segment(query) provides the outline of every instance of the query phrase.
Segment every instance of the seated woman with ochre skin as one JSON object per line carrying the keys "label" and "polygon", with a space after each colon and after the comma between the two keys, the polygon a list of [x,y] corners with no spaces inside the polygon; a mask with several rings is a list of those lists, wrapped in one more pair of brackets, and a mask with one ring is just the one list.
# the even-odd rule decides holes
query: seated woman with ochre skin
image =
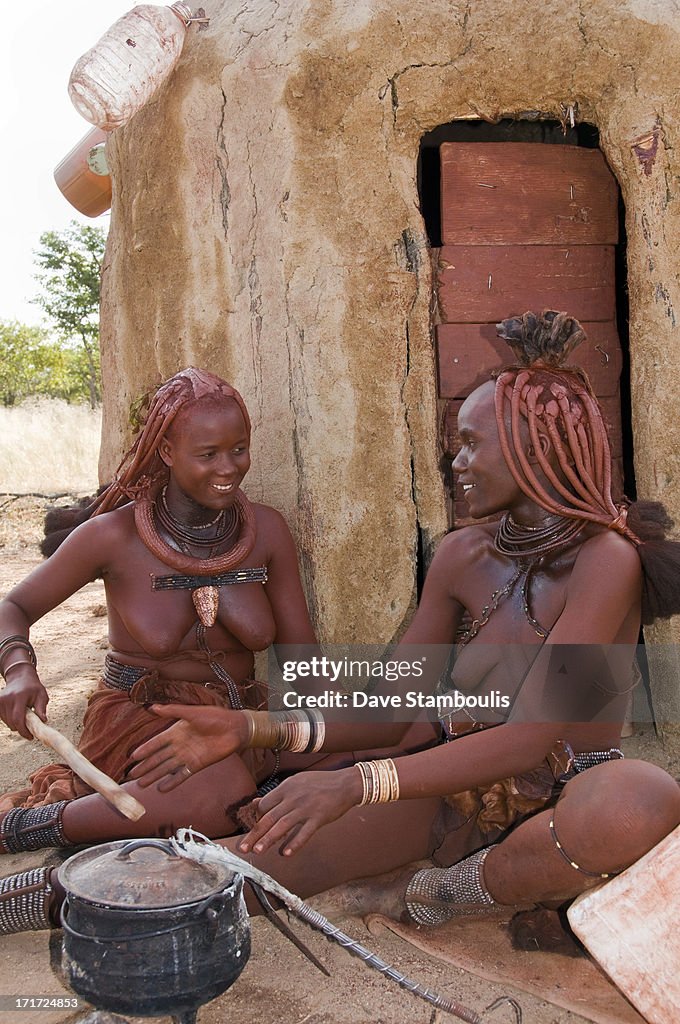
{"label": "seated woman with ochre skin", "polygon": [[[664,525],[637,524],[634,507],[629,518],[611,502],[608,443],[601,415],[580,371],[558,369],[558,361],[584,336],[579,325],[564,314],[545,313],[502,325],[522,361],[473,393],[460,410],[459,426],[463,447],[455,462],[473,516],[480,519],[507,510],[502,526],[480,525],[453,533],[442,542],[428,574],[420,605],[403,645],[432,645],[433,663],[439,646],[453,643],[467,611],[470,621],[454,671],[454,684],[480,695],[500,690],[515,699],[508,720],[461,724],[452,717],[443,723],[449,741],[426,751],[288,779],[255,803],[258,820],[248,835],[223,841],[302,896],[430,856],[446,866],[408,875],[375,909],[410,912],[415,920],[434,924],[463,909],[570,899],[607,875],[623,870],[659,841],[680,822],[680,791],[672,778],[653,765],[617,759],[623,704],[640,623],[643,571],[646,620],[680,611],[677,572],[669,594],[655,590],[654,543],[663,562],[679,561],[677,547],[662,540]],[[407,723],[343,722],[341,712],[324,725],[318,717],[154,704],[153,711],[172,727],[137,747],[132,787],[184,787],[180,765],[196,772],[238,751],[318,741],[321,751],[394,746],[401,742]],[[590,669],[593,674],[603,681],[608,714],[583,697],[582,671]],[[93,795],[76,802],[95,815],[106,814],[101,798]],[[567,783],[556,790],[555,776],[568,769],[563,754],[577,755]],[[613,672],[598,653],[603,645],[618,645]],[[640,544],[632,528],[647,537],[656,528],[656,542]],[[532,363],[523,353],[538,346],[540,358]]]}
{"label": "seated woman with ochre skin", "polygon": [[[0,603],[0,664],[7,682],[0,696],[0,713],[8,726],[30,739],[24,712],[31,707],[45,721],[48,695],[39,678],[28,641],[29,626],[93,578],[102,577],[106,591],[110,647],[104,677],[88,705],[81,751],[118,782],[128,775],[131,749],[167,725],[147,710],[150,701],[231,706],[257,706],[258,695],[248,682],[253,670],[253,653],[276,643],[314,643],[314,636],[299,578],[294,544],[282,516],[270,507],[250,503],[239,488],[250,466],[250,423],[244,403],[236,391],[214,375],[190,368],[174,376],[155,393],[142,433],[119,467],[116,481],[99,496],[89,516],[47,560]],[[213,835],[230,831],[226,807],[253,791],[253,781],[262,782],[274,769],[274,754],[261,751],[256,757],[234,758],[189,782],[186,795],[194,813],[203,818]],[[0,805],[45,805],[91,792],[66,766],[48,765],[33,776],[31,789],[6,796]],[[144,794],[149,810],[138,826],[144,836],[155,826],[154,793]],[[71,839],[68,806],[61,826]],[[174,818],[165,807],[160,812],[166,825]],[[78,842],[87,839],[73,823]]]}
{"label": "seated woman with ochre skin", "polygon": [[[275,644],[314,644],[315,638],[301,586],[293,540],[281,515],[270,507],[250,503],[239,487],[249,468],[250,421],[240,394],[214,375],[190,367],[169,380],[155,393],[141,434],[121,463],[115,482],[97,498],[89,516],[42,565],[0,603],[0,665],[7,682],[0,696],[0,714],[9,727],[31,739],[24,716],[31,706],[44,721],[49,697],[37,673],[29,626],[92,579],[102,577],[106,589],[110,647],[103,679],[87,705],[80,752],[119,783],[129,778],[132,749],[168,727],[168,720],[149,711],[150,702],[229,708],[262,707],[263,688],[252,682],[254,653]],[[276,772],[289,772],[330,761],[323,753],[283,752],[279,763],[271,750],[259,749],[231,755],[192,773],[185,763],[179,772],[187,784],[178,795],[156,787],[129,786],[147,810],[137,822],[130,822],[99,798],[65,765],[49,764],[33,775],[30,787],[0,799],[0,853],[137,836],[166,835],[189,823],[212,836],[226,836],[238,830],[232,811]],[[332,764],[353,764],[353,755],[332,759]],[[0,881],[0,933],[3,928],[3,885]]]}
{"label": "seated woman with ochre skin", "polygon": [[[425,751],[330,772],[293,777],[256,802],[257,821],[245,837],[224,842],[304,896],[350,878],[384,871],[386,848],[397,846],[404,860],[433,856],[441,866],[407,874],[390,890],[371,889],[378,902],[356,902],[355,909],[406,914],[419,923],[436,925],[457,913],[508,905],[563,902],[632,864],[680,823],[680,788],[666,772],[645,762],[622,760],[618,746],[640,623],[680,612],[680,545],[663,539],[668,520],[659,505],[639,503],[627,509],[612,503],[609,445],[602,416],[582,370],[560,366],[585,333],[568,315],[548,312],[503,322],[498,333],[513,347],[519,362],[471,394],[458,414],[462,449],[454,462],[472,516],[478,520],[505,511],[502,523],[480,524],[449,534],[440,545],[428,574],[419,608],[403,640],[405,652],[413,645],[449,645],[463,627],[452,683],[477,695],[510,694],[513,706],[505,722],[483,712],[486,723],[443,720],[447,742]],[[162,778],[174,786],[177,763],[194,767],[278,735],[277,716],[166,707],[157,713],[183,719],[134,752],[141,760],[131,773],[145,785]],[[340,711],[326,724],[324,750],[399,743],[404,723],[342,723]],[[397,809],[408,808],[406,828]]]}

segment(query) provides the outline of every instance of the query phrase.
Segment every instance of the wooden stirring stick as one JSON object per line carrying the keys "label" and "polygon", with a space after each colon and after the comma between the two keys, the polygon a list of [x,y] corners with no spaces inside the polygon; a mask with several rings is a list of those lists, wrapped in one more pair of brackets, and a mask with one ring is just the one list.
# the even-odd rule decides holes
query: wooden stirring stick
{"label": "wooden stirring stick", "polygon": [[52,748],[80,778],[100,794],[129,820],[136,821],[145,813],[145,807],[136,799],[95,766],[77,750],[71,742],[56,729],[44,723],[31,708],[26,710],[26,723],[33,736],[46,746]]}

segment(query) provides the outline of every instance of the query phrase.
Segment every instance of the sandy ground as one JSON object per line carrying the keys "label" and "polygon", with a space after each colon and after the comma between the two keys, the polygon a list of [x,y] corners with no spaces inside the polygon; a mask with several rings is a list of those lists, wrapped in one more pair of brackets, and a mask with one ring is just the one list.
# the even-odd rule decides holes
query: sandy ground
{"label": "sandy ground", "polygon": [[[243,974],[231,990],[199,1011],[199,1024],[219,1024],[230,1019],[245,1024],[364,1024],[370,1021],[379,1024],[438,1024],[444,1017],[314,933],[299,925],[303,938],[332,973],[326,979],[265,921],[253,921],[252,956]],[[85,701],[97,679],[106,649],[106,621],[103,615],[103,586],[94,582],[36,625],[33,632],[43,680],[51,691],[50,721],[76,741]],[[56,1024],[62,1022],[109,1024],[123,1020],[104,1013],[95,1014],[87,1007],[34,1011],[28,1008],[15,1009],[14,998],[51,996],[67,998],[72,995],[64,986],[60,969],[61,931],[0,938],[0,1024]],[[337,918],[335,923],[412,978],[449,997],[456,998],[479,1013],[501,994],[512,994],[522,1003],[525,1024],[579,1024],[586,1019],[503,985],[494,985],[428,957],[394,937],[370,937],[360,918]],[[41,561],[37,547],[43,504],[38,499],[0,500],[0,594],[4,592]],[[17,788],[31,771],[51,759],[47,750],[11,734],[0,724],[0,793]],[[672,768],[649,727],[626,741],[626,752]],[[53,854],[36,853],[4,857],[2,875],[46,862]],[[506,1008],[489,1018],[502,1024],[512,1020]]]}

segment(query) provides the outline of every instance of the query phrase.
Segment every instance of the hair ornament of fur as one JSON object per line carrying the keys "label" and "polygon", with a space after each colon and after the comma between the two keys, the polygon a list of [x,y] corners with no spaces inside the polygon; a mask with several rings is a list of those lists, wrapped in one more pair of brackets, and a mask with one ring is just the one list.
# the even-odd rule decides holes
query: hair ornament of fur
{"label": "hair ornament of fur", "polygon": [[564,312],[546,310],[539,314],[529,311],[520,316],[507,319],[496,325],[497,334],[510,345],[520,365],[525,366],[541,365],[555,367],[564,365],[571,352],[587,337],[579,321]]}
{"label": "hair ornament of fur", "polygon": [[646,626],[658,619],[663,619],[680,614],[680,542],[668,538],[667,534],[675,525],[661,502],[638,500],[630,505],[627,510],[628,527],[640,538],[638,552],[643,568],[642,595],[642,621]]}

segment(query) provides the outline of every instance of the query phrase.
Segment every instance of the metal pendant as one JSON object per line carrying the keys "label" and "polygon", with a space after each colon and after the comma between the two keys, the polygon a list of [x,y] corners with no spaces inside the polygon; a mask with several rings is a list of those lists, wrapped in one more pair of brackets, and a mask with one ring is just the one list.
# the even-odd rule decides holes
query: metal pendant
{"label": "metal pendant", "polygon": [[203,625],[207,628],[213,626],[216,620],[219,603],[219,591],[217,587],[213,586],[205,586],[192,591],[192,599],[200,620]]}

